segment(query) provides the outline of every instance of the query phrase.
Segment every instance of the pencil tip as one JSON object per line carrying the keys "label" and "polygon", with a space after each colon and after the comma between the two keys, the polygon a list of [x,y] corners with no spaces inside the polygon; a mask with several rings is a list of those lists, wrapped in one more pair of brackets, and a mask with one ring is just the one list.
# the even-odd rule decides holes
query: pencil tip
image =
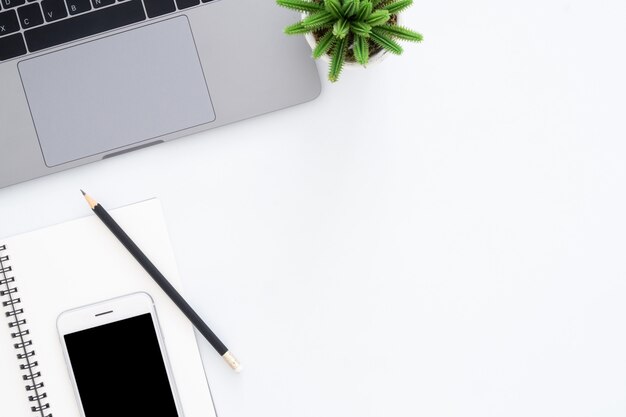
{"label": "pencil tip", "polygon": [[81,189],[82,190],[80,190],[90,207],[92,209],[94,209],[98,204],[93,198],[88,195]]}

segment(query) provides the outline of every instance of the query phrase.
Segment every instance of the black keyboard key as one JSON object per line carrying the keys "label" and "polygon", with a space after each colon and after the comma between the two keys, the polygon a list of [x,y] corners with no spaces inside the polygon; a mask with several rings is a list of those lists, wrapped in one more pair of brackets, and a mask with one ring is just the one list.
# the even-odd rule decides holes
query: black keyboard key
{"label": "black keyboard key", "polygon": [[144,0],[144,3],[148,17],[152,18],[169,13],[176,11],[174,0]]}
{"label": "black keyboard key", "polygon": [[27,51],[25,46],[23,37],[20,33],[16,33],[16,34],[0,38],[0,61],[2,61],[26,54]]}
{"label": "black keyboard key", "polygon": [[179,9],[183,9],[195,6],[199,4],[200,2],[200,0],[176,0],[176,3]]}
{"label": "black keyboard key", "polygon": [[91,7],[90,0],[66,0],[67,5],[70,15],[76,15],[76,14],[91,10]]}
{"label": "black keyboard key", "polygon": [[3,8],[6,9],[7,9],[19,6],[25,4],[25,0],[0,0],[0,4],[1,3]]}
{"label": "black keyboard key", "polygon": [[44,22],[43,16],[40,7],[38,3],[33,3],[19,8],[18,12],[20,23],[24,29],[27,29],[43,24]]}
{"label": "black keyboard key", "polygon": [[214,0],[201,0],[203,4],[204,3],[207,3],[212,1]]}
{"label": "black keyboard key", "polygon": [[52,22],[57,20],[63,18],[67,17],[67,11],[63,0],[42,0],[41,5],[43,10],[44,16],[47,22]]}
{"label": "black keyboard key", "polygon": [[33,52],[79,39],[145,20],[146,18],[141,0],[130,0],[111,7],[105,8],[57,22],[32,29],[25,32],[26,42],[30,51]]}
{"label": "black keyboard key", "polygon": [[0,12],[0,36],[3,36],[20,30],[16,12],[13,10],[9,10],[4,12]]}
{"label": "black keyboard key", "polygon": [[115,0],[92,0],[92,1],[94,8],[99,8],[105,6],[110,5],[115,3]]}

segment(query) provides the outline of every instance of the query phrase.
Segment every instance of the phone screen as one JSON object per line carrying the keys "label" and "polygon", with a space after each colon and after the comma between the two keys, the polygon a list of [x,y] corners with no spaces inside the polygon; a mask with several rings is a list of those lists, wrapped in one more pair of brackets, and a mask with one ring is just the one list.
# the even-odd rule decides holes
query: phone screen
{"label": "phone screen", "polygon": [[151,314],[147,313],[141,315],[65,335],[65,341],[80,397],[86,417],[131,417],[144,416],[179,417]]}

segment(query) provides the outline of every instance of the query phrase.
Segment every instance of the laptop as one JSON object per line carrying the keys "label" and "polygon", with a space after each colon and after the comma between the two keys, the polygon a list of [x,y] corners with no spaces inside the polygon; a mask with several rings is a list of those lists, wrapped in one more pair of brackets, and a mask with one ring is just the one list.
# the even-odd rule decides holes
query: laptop
{"label": "laptop", "polygon": [[302,37],[289,37],[283,34],[283,27],[297,20],[297,16],[280,8],[271,0],[0,0],[0,187],[6,186],[163,142],[314,99],[320,92],[320,80],[308,46]]}

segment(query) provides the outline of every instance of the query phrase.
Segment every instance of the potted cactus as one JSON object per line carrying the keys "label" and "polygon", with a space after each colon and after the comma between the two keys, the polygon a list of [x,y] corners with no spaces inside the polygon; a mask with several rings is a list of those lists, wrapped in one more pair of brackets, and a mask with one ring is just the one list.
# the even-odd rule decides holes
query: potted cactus
{"label": "potted cactus", "polygon": [[333,83],[338,80],[345,65],[366,65],[377,60],[386,53],[399,55],[404,51],[396,39],[419,42],[423,39],[421,34],[399,25],[399,13],[412,5],[413,0],[276,0],[279,5],[302,13],[302,20],[285,28],[285,33],[291,35],[304,34],[312,47],[314,59],[325,58],[329,63],[328,79]]}

